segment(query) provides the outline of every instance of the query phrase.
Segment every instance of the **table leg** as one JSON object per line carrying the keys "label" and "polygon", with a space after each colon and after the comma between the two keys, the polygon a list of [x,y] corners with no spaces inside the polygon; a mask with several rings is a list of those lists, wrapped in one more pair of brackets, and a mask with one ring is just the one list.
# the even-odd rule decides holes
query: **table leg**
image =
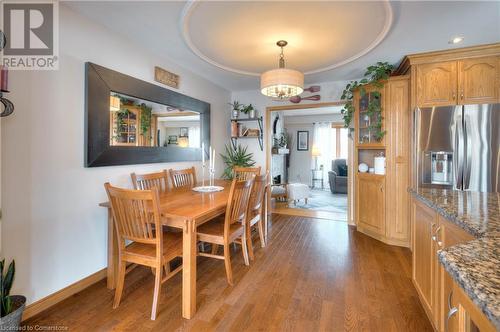
{"label": "table leg", "polygon": [[111,208],[108,208],[108,256],[107,279],[107,289],[115,289],[117,272],[118,266],[118,244],[116,231],[114,225],[112,212]]}
{"label": "table leg", "polygon": [[183,229],[183,271],[182,300],[182,316],[187,319],[192,318],[196,312],[196,257],[197,259],[196,231],[195,220],[186,220]]}

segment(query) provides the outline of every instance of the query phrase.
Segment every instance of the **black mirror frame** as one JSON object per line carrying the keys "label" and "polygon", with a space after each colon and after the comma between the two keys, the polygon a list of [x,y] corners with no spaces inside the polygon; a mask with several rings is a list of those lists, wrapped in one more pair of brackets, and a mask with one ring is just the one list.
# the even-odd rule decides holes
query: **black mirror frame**
{"label": "black mirror frame", "polygon": [[110,119],[109,115],[110,101],[110,93],[114,92],[149,101],[182,109],[186,109],[200,113],[201,128],[200,128],[202,141],[206,146],[210,146],[210,104],[165,88],[132,77],[89,62],[85,66],[86,75],[85,88],[85,167],[91,167],[138,164],[150,163],[194,161],[201,161],[201,148],[195,148],[172,150],[167,150],[163,147],[130,147],[110,146],[109,137]]}

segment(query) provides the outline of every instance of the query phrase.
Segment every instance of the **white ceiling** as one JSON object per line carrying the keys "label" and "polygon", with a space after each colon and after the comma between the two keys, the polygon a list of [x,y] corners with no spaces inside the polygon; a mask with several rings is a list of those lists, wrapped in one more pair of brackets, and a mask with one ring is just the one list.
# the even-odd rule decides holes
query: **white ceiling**
{"label": "white ceiling", "polygon": [[[390,12],[383,10],[383,3],[359,2],[352,6],[342,2],[268,2],[203,2],[189,12],[185,1],[102,1],[98,2],[72,1],[64,4],[85,16],[127,37],[134,43],[131,47],[143,47],[149,51],[165,57],[231,91],[258,89],[259,77],[237,73],[233,71],[257,72],[276,63],[279,50],[274,44],[277,39],[287,39],[291,44],[285,48],[285,56],[290,67],[304,71],[321,71],[306,75],[306,84],[359,78],[367,66],[378,61],[397,63],[407,54],[496,42],[500,42],[500,2],[410,1],[390,3]],[[391,22],[386,36],[372,50],[353,61],[329,70],[323,69],[337,65],[369,48],[384,31],[384,26]],[[465,41],[457,46],[447,43],[453,36],[463,36]],[[261,47],[257,46],[259,39],[263,41]],[[234,71],[227,70],[220,67],[228,67]],[[188,13],[189,20],[183,20]]]}

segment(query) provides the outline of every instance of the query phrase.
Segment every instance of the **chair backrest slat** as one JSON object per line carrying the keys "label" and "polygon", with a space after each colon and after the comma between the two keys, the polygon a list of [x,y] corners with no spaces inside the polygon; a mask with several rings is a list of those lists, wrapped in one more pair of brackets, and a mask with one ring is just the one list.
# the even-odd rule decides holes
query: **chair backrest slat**
{"label": "chair backrest slat", "polygon": [[159,194],[158,190],[155,186],[150,190],[133,190],[114,187],[106,182],[105,186],[111,206],[114,219],[115,226],[121,245],[124,245],[124,240],[130,240],[142,243],[157,244],[161,243],[162,239],[162,232],[156,232],[156,230],[161,230],[159,204]]}
{"label": "chair backrest slat", "polygon": [[261,213],[263,205],[265,191],[268,183],[269,173],[270,172],[266,172],[266,174],[257,176],[256,175],[253,187],[250,197],[248,205],[248,217],[252,217],[256,215]]}
{"label": "chair backrest slat", "polygon": [[260,175],[261,168],[260,166],[258,167],[233,167],[233,178],[238,180],[240,181],[244,180],[248,180],[252,178],[252,176],[256,176]]}
{"label": "chair backrest slat", "polygon": [[140,190],[149,190],[154,187],[158,188],[161,193],[165,193],[169,190],[168,179],[168,175],[166,170],[162,170],[164,171],[146,174],[138,174],[132,173],[131,176],[133,184],[135,189]]}
{"label": "chair backrest slat", "polygon": [[226,209],[225,224],[224,230],[226,234],[229,234],[229,229],[232,224],[237,223],[244,223],[245,221],[249,201],[255,176],[252,176],[252,178],[248,180],[239,181],[234,179],[232,183],[229,195],[228,202]]}
{"label": "chair backrest slat", "polygon": [[187,169],[177,170],[170,169],[169,172],[170,177],[172,184],[174,188],[187,187],[193,187],[196,183],[196,178],[195,169],[196,168],[192,167]]}

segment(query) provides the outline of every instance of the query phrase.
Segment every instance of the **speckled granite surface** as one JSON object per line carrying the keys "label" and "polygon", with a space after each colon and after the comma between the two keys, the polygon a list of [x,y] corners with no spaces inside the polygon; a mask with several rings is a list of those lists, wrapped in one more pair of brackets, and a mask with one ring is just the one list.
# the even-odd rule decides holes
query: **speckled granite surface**
{"label": "speckled granite surface", "polygon": [[444,217],[474,236],[476,240],[447,248],[438,252],[439,260],[446,270],[458,284],[462,287],[472,300],[500,331],[500,193],[487,193],[465,192],[451,190],[431,189],[422,188],[417,190],[409,190],[414,197],[428,206],[434,209]]}

